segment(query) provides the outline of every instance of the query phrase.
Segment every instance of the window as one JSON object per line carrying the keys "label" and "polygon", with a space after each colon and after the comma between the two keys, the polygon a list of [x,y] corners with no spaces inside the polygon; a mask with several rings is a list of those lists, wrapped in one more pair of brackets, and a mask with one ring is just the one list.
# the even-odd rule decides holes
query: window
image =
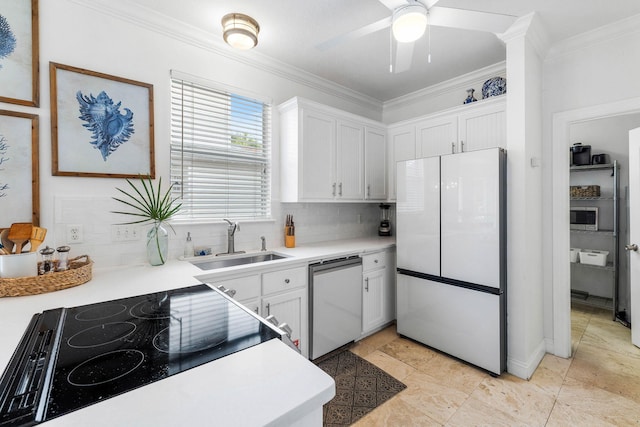
{"label": "window", "polygon": [[173,195],[182,199],[182,210],[177,218],[194,220],[241,219],[268,219],[270,215],[270,164],[271,110],[270,105],[264,102],[210,87],[205,84],[190,82],[172,72],[171,83],[171,179],[174,184]]}

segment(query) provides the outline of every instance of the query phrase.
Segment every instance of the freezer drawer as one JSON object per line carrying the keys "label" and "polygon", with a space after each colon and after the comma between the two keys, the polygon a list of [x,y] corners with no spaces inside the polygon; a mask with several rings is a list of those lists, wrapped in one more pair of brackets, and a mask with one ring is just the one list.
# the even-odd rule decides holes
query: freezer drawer
{"label": "freezer drawer", "polygon": [[499,375],[506,369],[506,344],[504,300],[504,294],[492,294],[401,274],[397,274],[397,329],[398,333]]}

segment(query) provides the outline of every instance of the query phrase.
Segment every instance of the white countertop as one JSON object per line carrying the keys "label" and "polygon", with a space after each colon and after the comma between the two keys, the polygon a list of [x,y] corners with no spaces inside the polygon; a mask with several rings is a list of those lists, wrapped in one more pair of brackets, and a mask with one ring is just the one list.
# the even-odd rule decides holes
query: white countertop
{"label": "white countertop", "polygon": [[[123,425],[134,423],[141,425],[168,426],[183,424],[245,425],[290,425],[330,400],[335,395],[334,380],[313,364],[277,339],[259,345],[115,397],[51,421],[46,425]],[[94,267],[92,280],[86,284],[55,292],[32,296],[0,298],[0,369],[7,365],[33,314],[59,307],[70,307],[187,286],[200,283],[195,277],[207,274],[187,261],[171,260],[162,266],[141,265],[104,269]],[[383,250],[396,244],[393,238],[371,238],[325,242],[291,248],[275,248],[271,251],[290,256],[283,260],[214,270],[229,274],[263,267],[267,264],[282,266]]]}

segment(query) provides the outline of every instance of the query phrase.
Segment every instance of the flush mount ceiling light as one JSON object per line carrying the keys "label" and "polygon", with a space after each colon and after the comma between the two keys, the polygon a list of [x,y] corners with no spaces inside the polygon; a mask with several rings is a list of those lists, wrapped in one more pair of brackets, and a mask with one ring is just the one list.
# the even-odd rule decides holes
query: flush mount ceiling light
{"label": "flush mount ceiling light", "polygon": [[424,34],[427,23],[427,10],[424,5],[416,1],[416,2],[395,9],[393,13],[392,26],[393,35],[397,41],[406,43],[414,41],[418,39]]}
{"label": "flush mount ceiling light", "polygon": [[226,43],[235,48],[243,50],[247,50],[256,46],[258,42],[257,36],[260,30],[259,25],[254,19],[247,15],[238,13],[231,13],[226,15],[222,19],[223,37]]}

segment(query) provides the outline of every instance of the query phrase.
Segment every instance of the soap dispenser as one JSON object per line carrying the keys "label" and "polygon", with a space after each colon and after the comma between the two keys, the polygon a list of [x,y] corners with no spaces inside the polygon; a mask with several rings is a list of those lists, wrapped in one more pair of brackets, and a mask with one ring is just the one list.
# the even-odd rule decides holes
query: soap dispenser
{"label": "soap dispenser", "polygon": [[190,234],[190,232],[188,232],[185,244],[184,251],[184,256],[185,258],[194,256],[194,247]]}

